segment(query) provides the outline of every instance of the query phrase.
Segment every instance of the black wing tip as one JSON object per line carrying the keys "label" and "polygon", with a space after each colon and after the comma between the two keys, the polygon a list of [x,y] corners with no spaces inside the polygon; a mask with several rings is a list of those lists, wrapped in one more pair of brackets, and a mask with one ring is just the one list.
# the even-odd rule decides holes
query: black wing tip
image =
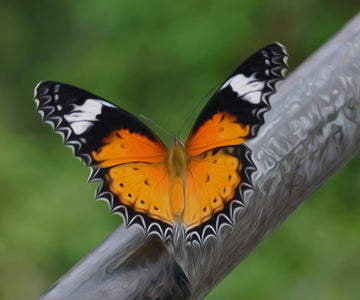
{"label": "black wing tip", "polygon": [[[288,68],[287,60],[288,62],[288,54],[286,48],[282,44],[278,42],[273,43],[268,45],[263,48],[254,55],[256,55],[260,53],[264,62],[266,66],[264,72],[266,84],[264,87],[261,101],[265,106],[264,110],[259,110],[258,117],[262,125],[264,121],[263,118],[264,113],[270,109],[271,107],[269,99],[276,92],[278,83],[284,80],[286,72]],[[254,130],[257,131],[258,128]]]}
{"label": "black wing tip", "polygon": [[277,41],[273,41],[273,42],[264,47],[265,48],[269,47],[274,49],[274,50],[276,49],[281,50],[279,51],[287,55],[287,51],[285,46],[281,43]]}
{"label": "black wing tip", "polygon": [[62,83],[54,81],[44,80],[42,80],[35,86],[34,91],[34,99],[45,95],[49,92],[49,88],[53,85],[60,84],[58,85],[62,84]]}
{"label": "black wing tip", "polygon": [[274,64],[273,69],[276,73],[278,75],[279,79],[283,79],[285,78],[285,74],[288,68],[288,55],[289,57],[287,50],[285,46],[278,42],[274,42],[264,47],[263,50],[269,50],[272,57],[272,63]]}
{"label": "black wing tip", "polygon": [[271,50],[274,55],[288,56],[287,50],[285,46],[279,42],[275,41],[262,48]]}
{"label": "black wing tip", "polygon": [[55,133],[60,134],[62,138],[65,145],[72,149],[74,156],[78,158],[83,161],[86,165],[90,165],[92,161],[91,157],[87,154],[81,152],[82,145],[81,142],[71,138],[72,132],[71,128],[69,127],[61,116],[57,111],[57,102],[59,98],[59,93],[62,86],[66,85],[59,82],[44,80],[46,81],[41,81],[35,86],[34,91],[34,101],[36,105],[36,110],[40,115],[43,121],[51,126]]}

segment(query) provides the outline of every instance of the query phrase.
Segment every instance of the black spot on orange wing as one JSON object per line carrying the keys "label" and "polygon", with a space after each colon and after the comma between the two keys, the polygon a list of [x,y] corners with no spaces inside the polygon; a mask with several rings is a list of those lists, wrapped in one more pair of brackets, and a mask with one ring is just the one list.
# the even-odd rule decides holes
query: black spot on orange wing
{"label": "black spot on orange wing", "polygon": [[[109,193],[110,189],[108,181],[103,181],[102,185],[97,189],[96,194],[96,198],[106,199],[110,205],[112,212],[120,214],[123,218],[126,225],[129,226],[136,224],[140,225],[144,230],[147,234],[154,233],[158,235],[163,239],[171,238],[173,231],[172,226],[166,223],[159,220],[155,220],[147,215],[147,214],[136,211],[131,207],[123,204],[117,196],[110,192]],[[98,169],[98,177],[103,178],[108,169]],[[148,205],[144,199],[140,199],[140,205]],[[154,207],[155,211],[158,209]]]}
{"label": "black spot on orange wing", "polygon": [[[235,217],[236,210],[242,208],[246,205],[243,201],[243,193],[247,190],[252,188],[251,177],[256,168],[251,158],[251,152],[250,148],[244,145],[241,145],[232,147],[233,151],[233,155],[239,158],[243,166],[240,171],[241,182],[236,190],[232,201],[228,201],[225,205],[224,209],[215,213],[211,219],[194,228],[187,231],[186,236],[186,241],[190,242],[195,241],[199,242],[201,244],[210,236],[216,236],[219,232],[221,227],[225,225],[232,225]],[[211,202],[216,203],[222,200],[215,197]],[[204,212],[206,211],[203,207]]]}

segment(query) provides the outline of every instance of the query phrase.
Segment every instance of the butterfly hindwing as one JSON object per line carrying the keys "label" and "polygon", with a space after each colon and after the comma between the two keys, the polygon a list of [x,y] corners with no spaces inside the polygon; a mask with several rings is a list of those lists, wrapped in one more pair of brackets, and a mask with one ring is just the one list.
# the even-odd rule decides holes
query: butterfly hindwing
{"label": "butterfly hindwing", "polygon": [[[146,230],[150,229],[163,237],[169,234],[171,225],[168,215],[169,208],[164,204],[157,201],[153,195],[166,194],[161,188],[165,183],[161,182],[167,178],[161,175],[167,172],[165,162],[167,149],[156,135],[144,124],[131,114],[102,98],[81,89],[63,83],[46,81],[39,83],[35,90],[35,100],[38,110],[45,122],[50,123],[56,132],[62,134],[65,144],[73,149],[74,155],[86,163],[92,170],[90,181],[103,181],[97,192],[98,198],[106,199],[112,211],[119,213],[123,216],[127,224],[138,223]],[[143,191],[139,192],[141,186],[145,187]],[[165,219],[169,222],[161,222]]]}
{"label": "butterfly hindwing", "polygon": [[160,149],[167,149],[153,132],[144,124],[134,116],[122,109],[100,97],[76,87],[58,82],[45,81],[39,83],[35,89],[35,99],[39,113],[43,116],[44,121],[49,123],[53,126],[55,131],[63,136],[65,144],[73,148],[75,156],[82,158],[87,165],[91,165],[95,162],[91,155],[91,151],[97,151],[102,146],[104,138],[109,136],[117,130],[123,130],[125,134],[137,134],[137,135]]}
{"label": "butterfly hindwing", "polygon": [[[192,174],[189,178],[193,177],[192,184],[189,188],[188,192],[198,197],[197,201],[190,206],[195,209],[196,215],[193,211],[184,209],[184,217],[192,217],[193,222],[186,232],[186,241],[196,241],[202,244],[209,236],[217,236],[221,228],[226,225],[233,226],[234,222],[235,213],[237,209],[245,207],[244,198],[244,192],[252,188],[251,174],[257,169],[250,157],[252,153],[250,148],[243,144],[237,146],[223,147],[219,150],[211,150],[200,156],[200,160],[195,159],[195,164],[191,163],[189,170]],[[193,196],[188,199],[195,199]],[[206,157],[202,160],[201,161],[201,157]],[[203,174],[201,176],[195,173]]]}
{"label": "butterfly hindwing", "polygon": [[[188,150],[194,155],[219,146],[233,144],[239,144],[250,138],[254,137],[257,133],[264,121],[263,114],[270,109],[269,98],[275,91],[275,84],[282,79],[287,68],[287,54],[285,49],[280,43],[275,43],[267,46],[254,54],[238,67],[221,86],[205,106],[201,112],[194,125],[187,141]],[[198,150],[200,144],[202,149]]]}

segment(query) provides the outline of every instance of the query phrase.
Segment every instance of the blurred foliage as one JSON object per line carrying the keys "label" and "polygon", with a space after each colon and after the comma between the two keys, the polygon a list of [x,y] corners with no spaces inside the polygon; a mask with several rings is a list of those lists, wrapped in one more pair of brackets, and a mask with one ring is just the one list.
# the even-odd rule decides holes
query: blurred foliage
{"label": "blurred foliage", "polygon": [[[42,123],[32,100],[32,91],[37,82],[44,79],[62,81],[84,88],[113,101],[130,112],[145,114],[175,134],[199,100],[213,86],[218,86],[243,59],[267,43],[277,40],[286,45],[290,54],[289,62],[292,69],[336,33],[360,8],[357,0],[332,1],[320,0],[286,0],[164,1],[83,1],[23,1],[0,1],[0,104],[0,138],[1,142],[0,171],[0,299],[35,299],[122,222],[119,216],[111,215],[105,202],[93,202],[96,185],[85,185],[89,171],[73,158],[70,150],[63,147],[60,137],[52,134],[50,128]],[[360,279],[359,240],[360,219],[360,158],[356,157],[254,252],[217,287],[205,299],[305,299],[358,299]],[[169,143],[169,138],[159,134]]]}

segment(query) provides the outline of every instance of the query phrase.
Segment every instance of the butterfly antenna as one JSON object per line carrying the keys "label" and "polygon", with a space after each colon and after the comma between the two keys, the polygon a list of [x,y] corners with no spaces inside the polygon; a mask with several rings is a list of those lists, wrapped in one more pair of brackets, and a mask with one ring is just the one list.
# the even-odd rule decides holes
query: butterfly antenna
{"label": "butterfly antenna", "polygon": [[192,116],[199,106],[203,101],[203,100],[207,98],[209,94],[213,91],[215,87],[213,86],[201,99],[196,105],[192,111],[186,119],[182,126],[181,127],[178,133],[178,136],[183,129],[186,124]]}
{"label": "butterfly antenna", "polygon": [[144,115],[140,114],[138,114],[139,116],[140,117],[145,120],[149,122],[156,127],[171,137],[173,137],[173,135],[163,128],[148,117]]}

